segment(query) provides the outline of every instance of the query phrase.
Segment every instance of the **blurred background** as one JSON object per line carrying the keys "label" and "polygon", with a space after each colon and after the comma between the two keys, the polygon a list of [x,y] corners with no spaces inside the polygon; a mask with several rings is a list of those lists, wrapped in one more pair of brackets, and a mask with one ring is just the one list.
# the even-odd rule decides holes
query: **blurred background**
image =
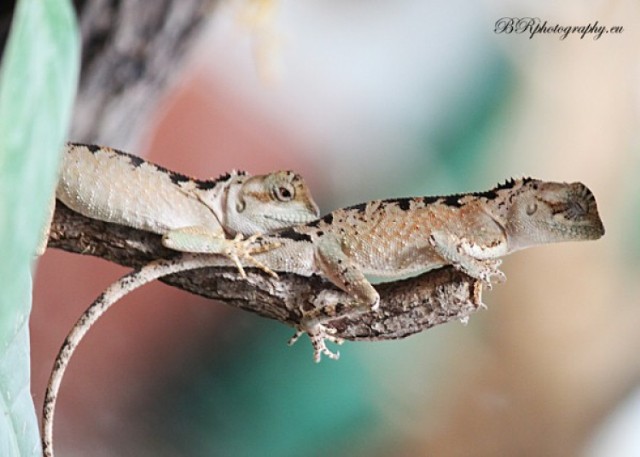
{"label": "blurred background", "polygon": [[[117,127],[95,138],[72,131],[72,138],[126,149],[171,169],[201,177],[214,177],[234,168],[256,173],[293,168],[306,178],[323,213],[370,199],[485,190],[512,176],[532,176],[547,180],[584,182],[595,194],[607,233],[597,242],[554,245],[516,253],[503,262],[508,281],[483,294],[488,308],[474,315],[466,326],[454,322],[397,342],[345,343],[340,360],[314,364],[307,338],[290,348],[285,344],[293,329],[155,282],[118,303],[93,329],[77,351],[64,380],[56,417],[55,448],[60,456],[581,456],[640,456],[640,179],[639,107],[640,103],[640,6],[635,0],[543,2],[521,0],[362,2],[236,0],[217,4],[207,12],[206,24],[184,67],[140,130],[121,136]],[[39,409],[55,354],[75,320],[103,289],[127,270],[102,260],[50,250],[39,263],[32,320],[33,394]],[[559,36],[493,33],[498,18],[531,16],[568,26],[624,26],[621,34]]]}

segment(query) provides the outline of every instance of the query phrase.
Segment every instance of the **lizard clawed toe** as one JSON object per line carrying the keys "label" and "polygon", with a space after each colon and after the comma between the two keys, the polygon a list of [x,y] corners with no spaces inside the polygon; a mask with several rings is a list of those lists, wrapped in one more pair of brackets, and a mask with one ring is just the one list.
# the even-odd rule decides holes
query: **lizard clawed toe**
{"label": "lizard clawed toe", "polygon": [[[502,283],[506,282],[506,275],[502,271],[498,269],[499,265],[503,262],[500,260],[496,260],[490,270],[487,278],[490,282],[492,278],[497,283]],[[489,288],[491,288],[491,282],[488,283],[490,284]]]}
{"label": "lizard clawed toe", "polygon": [[506,281],[506,275],[502,271],[498,269],[502,262],[499,258],[494,260],[487,260],[483,262],[483,267],[477,276],[477,280],[478,278],[488,290],[491,290],[493,285],[492,282],[492,278],[496,278],[496,283],[502,283]]}
{"label": "lizard clawed toe", "polygon": [[314,351],[314,362],[318,364],[321,360],[322,355],[324,355],[328,358],[332,360],[338,360],[340,357],[340,351],[333,352],[327,348],[324,337],[317,335],[310,336],[311,341]]}
{"label": "lizard clawed toe", "polygon": [[288,341],[287,344],[290,346],[294,345],[305,332],[306,331],[300,330],[298,328],[294,334]]}
{"label": "lizard clawed toe", "polygon": [[225,255],[232,260],[238,269],[242,278],[246,278],[246,274],[241,264],[240,259],[245,260],[249,262],[274,278],[279,278],[276,273],[254,257],[253,255],[265,252],[280,247],[280,243],[275,242],[267,243],[258,241],[262,234],[254,234],[247,238],[243,238],[242,234],[238,233],[230,243]]}
{"label": "lizard clawed toe", "polygon": [[322,355],[324,355],[333,360],[338,360],[340,356],[340,352],[338,351],[334,352],[327,348],[326,341],[329,341],[340,346],[344,343],[344,339],[335,336],[336,330],[319,323],[314,323],[310,324],[302,324],[301,328],[298,328],[293,336],[288,340],[288,345],[294,345],[304,333],[308,334],[314,351],[313,362],[320,363]]}
{"label": "lizard clawed toe", "polygon": [[372,303],[370,307],[371,311],[376,312],[378,312],[380,309],[380,298],[381,297],[377,296],[375,301]]}

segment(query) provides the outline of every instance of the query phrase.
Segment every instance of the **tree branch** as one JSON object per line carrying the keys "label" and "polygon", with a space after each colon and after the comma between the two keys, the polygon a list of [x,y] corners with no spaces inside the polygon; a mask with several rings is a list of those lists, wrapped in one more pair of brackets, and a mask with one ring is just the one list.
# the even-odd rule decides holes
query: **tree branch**
{"label": "tree branch", "polygon": [[70,136],[75,141],[105,144],[125,150],[130,150],[165,91],[167,86],[176,80],[181,73],[190,51],[218,0],[155,0],[151,2],[140,0],[76,0],[82,37],[82,70]]}
{"label": "tree branch", "polygon": [[[413,278],[381,284],[376,287],[381,297],[380,311],[362,314],[352,318],[343,318],[327,324],[336,330],[336,336],[350,340],[382,340],[402,338],[454,319],[463,319],[481,307],[481,284],[455,269],[448,267],[429,272]],[[294,326],[299,323],[304,310],[312,309],[319,294],[331,291],[339,300],[347,297],[330,282],[316,276],[308,278],[292,274],[280,274],[277,280],[255,269],[247,269],[247,279],[242,279],[235,268],[205,268],[167,276],[161,280],[172,286],[206,297],[222,301],[230,305]],[[173,257],[176,253],[162,246],[158,235],[119,225],[85,218],[58,202],[51,229],[49,246],[72,252],[97,256],[125,266],[138,268],[152,260]]]}

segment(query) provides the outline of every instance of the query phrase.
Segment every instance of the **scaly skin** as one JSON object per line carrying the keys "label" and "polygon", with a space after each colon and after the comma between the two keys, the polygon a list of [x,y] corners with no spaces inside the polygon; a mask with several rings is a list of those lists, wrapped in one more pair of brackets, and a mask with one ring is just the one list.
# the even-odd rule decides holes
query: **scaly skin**
{"label": "scaly skin", "polygon": [[106,147],[67,143],[55,196],[71,209],[90,218],[116,223],[164,235],[164,245],[177,251],[222,254],[231,259],[244,275],[240,258],[262,266],[253,259],[255,235],[265,233],[318,219],[318,209],[301,177],[290,171],[281,171],[271,174],[251,177],[243,173],[232,172],[215,180],[198,180],[173,172],[129,154]]}
{"label": "scaly skin", "polygon": [[440,197],[421,197],[374,201],[335,211],[316,221],[284,230],[266,238],[267,242],[280,244],[279,248],[257,255],[257,259],[270,269],[305,275],[320,274],[352,296],[352,303],[332,316],[326,317],[326,310],[311,312],[300,326],[298,334],[306,332],[313,338],[316,361],[322,353],[332,358],[338,357],[326,348],[323,341],[327,336],[322,322],[377,308],[380,297],[365,275],[372,275],[395,278],[448,265],[453,266],[490,287],[492,276],[504,281],[504,275],[498,268],[501,262],[500,257],[521,249],[549,243],[598,239],[605,233],[592,192],[581,183],[557,183],[525,178],[506,182],[489,191]]}
{"label": "scaly skin", "polygon": [[[319,274],[334,283],[352,298],[345,308],[327,304],[324,308],[306,313],[291,344],[303,333],[309,334],[314,348],[314,360],[319,361],[322,354],[334,359],[340,356],[326,348],[325,340],[340,342],[327,331],[323,323],[377,308],[380,297],[365,275],[370,274],[391,278],[451,265],[489,286],[493,276],[504,279],[503,273],[498,270],[500,257],[518,250],[547,243],[598,239],[605,233],[592,192],[581,183],[557,183],[525,178],[506,182],[489,191],[440,197],[421,197],[374,201],[334,211],[317,221],[283,230],[263,238],[262,245],[278,244],[279,248],[256,254],[256,258],[271,270],[307,276]],[[46,457],[53,457],[52,434],[54,410],[58,391],[64,372],[75,349],[91,326],[121,297],[152,280],[176,272],[211,266],[229,266],[230,262],[218,256],[185,254],[181,258],[155,261],[125,276],[108,288],[85,312],[72,329],[58,355],[49,382],[43,410],[43,449]]]}

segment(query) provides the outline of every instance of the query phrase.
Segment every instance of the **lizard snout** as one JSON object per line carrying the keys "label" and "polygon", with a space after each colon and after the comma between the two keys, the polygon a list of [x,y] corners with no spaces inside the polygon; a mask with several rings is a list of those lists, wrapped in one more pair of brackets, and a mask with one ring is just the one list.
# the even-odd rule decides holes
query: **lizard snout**
{"label": "lizard snout", "polygon": [[596,200],[592,192],[588,187],[581,183],[572,183],[572,195],[567,205],[566,216],[570,219],[578,221],[583,221],[588,226],[590,234],[594,239],[599,238],[604,235],[605,230],[597,208]]}

